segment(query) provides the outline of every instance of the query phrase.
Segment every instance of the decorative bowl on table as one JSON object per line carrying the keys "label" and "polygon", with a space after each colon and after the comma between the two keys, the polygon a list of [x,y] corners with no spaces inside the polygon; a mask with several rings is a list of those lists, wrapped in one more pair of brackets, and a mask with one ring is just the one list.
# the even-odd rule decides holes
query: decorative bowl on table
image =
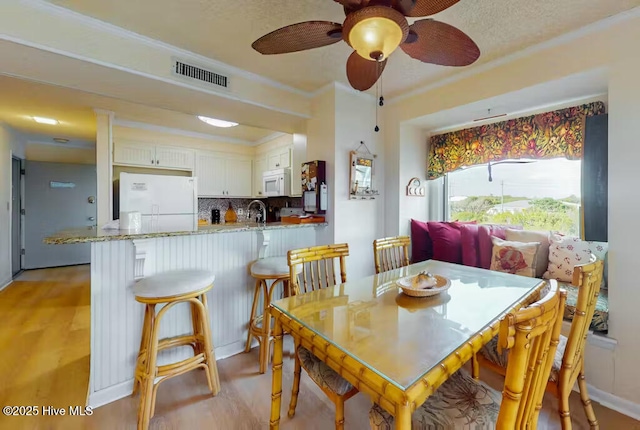
{"label": "decorative bowl on table", "polygon": [[402,278],[396,281],[404,294],[414,297],[429,297],[440,293],[450,288],[450,281],[446,278],[439,275],[434,275],[427,272],[424,272],[419,274]]}

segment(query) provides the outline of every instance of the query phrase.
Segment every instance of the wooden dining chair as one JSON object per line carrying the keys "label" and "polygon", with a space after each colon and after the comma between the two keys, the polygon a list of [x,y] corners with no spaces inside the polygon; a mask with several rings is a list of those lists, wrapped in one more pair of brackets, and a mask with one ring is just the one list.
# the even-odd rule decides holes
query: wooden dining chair
{"label": "wooden dining chair", "polygon": [[[505,383],[502,393],[475,379],[463,369],[450,376],[412,415],[412,430],[473,428],[484,429],[513,430],[536,429],[546,385],[551,369],[560,334],[566,292],[558,288],[554,280],[548,293],[542,299],[519,311],[507,314],[500,323],[498,344],[501,349],[510,349],[510,359],[506,371]],[[370,424],[373,429],[393,429],[393,416],[375,403],[370,412]]]}
{"label": "wooden dining chair", "polygon": [[[287,257],[290,270],[290,285],[294,295],[313,291],[346,282],[346,268],[345,259],[349,254],[348,244],[337,244],[335,245],[319,246],[288,251]],[[295,344],[295,369],[291,400],[288,413],[289,417],[294,416],[298,397],[301,372],[302,367],[310,377],[335,405],[336,410],[335,419],[335,429],[344,429],[344,402],[359,392],[357,389],[326,364],[316,357],[313,352],[299,345],[293,334]],[[336,264],[339,268],[340,283],[337,282],[336,273]]]}
{"label": "wooden dining chair", "polygon": [[397,236],[378,239],[373,241],[374,258],[376,275],[377,274],[409,265],[409,246],[411,241],[409,236]]}
{"label": "wooden dining chair", "polygon": [[[584,368],[584,354],[587,336],[600,290],[603,274],[604,262],[592,255],[589,263],[583,265],[575,266],[573,272],[572,284],[579,288],[575,315],[572,321],[568,338],[560,335],[559,344],[547,384],[546,390],[556,396],[558,400],[558,409],[561,419],[562,430],[572,429],[569,404],[569,397],[576,381],[580,391],[580,395],[590,427],[598,430],[599,426],[588,393]],[[506,354],[497,353],[495,345],[497,339],[493,339],[476,357],[478,364],[489,368],[500,374],[504,375],[508,360]],[[478,367],[475,365],[474,377],[478,377]]]}

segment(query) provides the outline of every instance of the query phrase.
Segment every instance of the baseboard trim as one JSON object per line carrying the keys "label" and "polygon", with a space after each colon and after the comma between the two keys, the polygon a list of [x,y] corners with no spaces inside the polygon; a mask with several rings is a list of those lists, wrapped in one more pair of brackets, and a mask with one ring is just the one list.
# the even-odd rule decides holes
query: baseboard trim
{"label": "baseboard trim", "polygon": [[3,284],[0,284],[0,291],[1,291],[10,285],[13,281],[14,280],[10,279]]}
{"label": "baseboard trim", "polygon": [[587,384],[588,389],[591,400],[595,401],[608,408],[640,421],[640,404],[635,403],[599,389],[589,384]]}
{"label": "baseboard trim", "polygon": [[[94,409],[128,396],[132,393],[134,379],[132,377],[131,379],[96,392],[89,393],[87,405],[93,407]],[[244,352],[245,345],[245,341],[239,341],[231,344],[215,348],[216,360],[221,360],[238,354]],[[254,339],[253,344],[257,345],[257,341]]]}

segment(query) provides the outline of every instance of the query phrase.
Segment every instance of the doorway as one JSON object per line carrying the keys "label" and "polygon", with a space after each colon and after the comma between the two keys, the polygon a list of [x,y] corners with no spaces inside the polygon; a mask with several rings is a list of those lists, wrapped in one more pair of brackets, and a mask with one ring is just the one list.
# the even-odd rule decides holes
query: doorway
{"label": "doorway", "polygon": [[22,264],[21,260],[22,254],[22,219],[21,215],[22,203],[22,171],[21,160],[17,158],[12,158],[12,193],[11,197],[12,201],[11,224],[11,246],[12,276],[16,276],[22,269]]}
{"label": "doorway", "polygon": [[31,269],[86,264],[90,262],[90,243],[78,244],[48,245],[43,243],[44,238],[64,230],[81,228],[96,227],[96,208],[95,199],[97,186],[95,165],[27,161],[25,165],[25,247],[24,269]]}

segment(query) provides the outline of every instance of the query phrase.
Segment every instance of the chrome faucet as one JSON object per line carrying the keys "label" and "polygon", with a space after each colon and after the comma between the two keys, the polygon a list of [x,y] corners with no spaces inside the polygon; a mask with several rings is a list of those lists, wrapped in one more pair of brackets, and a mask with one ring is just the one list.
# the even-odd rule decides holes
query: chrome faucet
{"label": "chrome faucet", "polygon": [[266,205],[260,200],[254,200],[249,203],[249,204],[247,208],[247,217],[250,217],[250,211],[253,204],[256,203],[260,206],[262,213],[261,220],[263,225],[266,225],[266,215],[267,210],[266,209]]}

